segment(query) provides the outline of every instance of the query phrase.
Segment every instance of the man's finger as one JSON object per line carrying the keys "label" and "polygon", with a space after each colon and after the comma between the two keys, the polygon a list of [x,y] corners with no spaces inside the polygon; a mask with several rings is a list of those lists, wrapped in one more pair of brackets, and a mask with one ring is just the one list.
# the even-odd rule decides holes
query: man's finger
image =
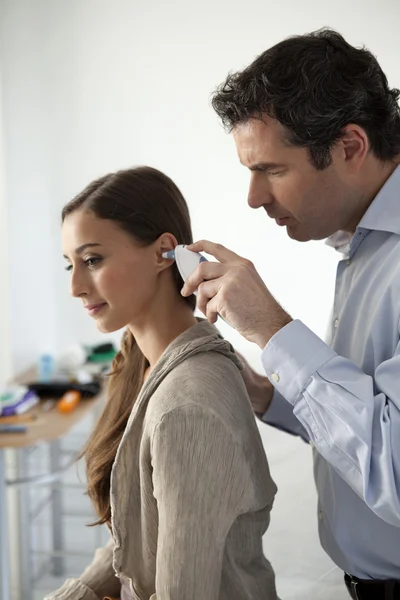
{"label": "man's finger", "polygon": [[217,322],[219,314],[218,314],[216,306],[217,306],[217,299],[215,295],[208,303],[206,309],[206,316],[208,320],[211,324],[215,324]]}
{"label": "man's finger", "polygon": [[222,245],[206,240],[201,240],[199,241],[187,246],[188,249],[195,252],[205,252],[215,258],[222,263],[230,261],[234,261],[243,260],[239,255],[228,249]]}
{"label": "man's finger", "polygon": [[189,296],[194,293],[202,282],[216,279],[224,275],[227,269],[220,262],[202,262],[186,281],[181,291],[182,296]]}
{"label": "man's finger", "polygon": [[211,300],[217,295],[220,288],[220,279],[215,279],[210,281],[206,281],[200,284],[198,291],[197,302],[197,307],[208,319],[208,306]]}

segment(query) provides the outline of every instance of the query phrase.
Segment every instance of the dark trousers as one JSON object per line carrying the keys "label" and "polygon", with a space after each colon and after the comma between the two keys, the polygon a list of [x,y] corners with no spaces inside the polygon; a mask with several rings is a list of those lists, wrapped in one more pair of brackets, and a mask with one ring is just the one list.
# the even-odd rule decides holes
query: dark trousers
{"label": "dark trousers", "polygon": [[362,580],[351,576],[345,573],[345,583],[350,595],[353,600],[400,600],[400,581],[392,580]]}

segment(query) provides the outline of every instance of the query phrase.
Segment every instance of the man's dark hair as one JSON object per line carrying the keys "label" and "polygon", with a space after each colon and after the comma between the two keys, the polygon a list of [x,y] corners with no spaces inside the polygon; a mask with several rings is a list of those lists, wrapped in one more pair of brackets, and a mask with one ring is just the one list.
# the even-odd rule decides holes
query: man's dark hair
{"label": "man's dark hair", "polygon": [[307,34],[289,38],[268,49],[243,71],[229,74],[226,80],[213,94],[212,105],[229,132],[239,123],[243,123],[254,117],[259,118],[266,114],[281,123],[286,130],[286,138],[289,143],[307,148],[313,165],[321,171],[331,163],[331,148],[341,137],[345,126],[351,123],[359,125],[367,132],[372,151],[380,161],[389,161],[400,153],[400,109],[398,104],[399,90],[389,88],[387,79],[375,57],[366,48],[354,48],[338,33],[328,28]]}

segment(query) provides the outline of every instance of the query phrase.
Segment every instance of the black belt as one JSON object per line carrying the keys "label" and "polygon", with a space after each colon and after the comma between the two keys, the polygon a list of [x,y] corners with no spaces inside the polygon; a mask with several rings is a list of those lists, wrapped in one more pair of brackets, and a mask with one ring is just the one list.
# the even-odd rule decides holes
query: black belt
{"label": "black belt", "polygon": [[378,580],[374,579],[368,580],[363,580],[345,573],[345,584],[353,600],[400,600],[400,581],[394,580]]}

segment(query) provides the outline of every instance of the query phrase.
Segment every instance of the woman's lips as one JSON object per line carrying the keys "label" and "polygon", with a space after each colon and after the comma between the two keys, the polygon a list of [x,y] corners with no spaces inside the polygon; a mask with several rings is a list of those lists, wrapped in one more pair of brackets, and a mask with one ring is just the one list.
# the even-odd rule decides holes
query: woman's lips
{"label": "woman's lips", "polygon": [[94,316],[100,312],[107,304],[108,303],[100,303],[96,304],[93,304],[85,306],[85,307],[88,311],[89,316]]}

